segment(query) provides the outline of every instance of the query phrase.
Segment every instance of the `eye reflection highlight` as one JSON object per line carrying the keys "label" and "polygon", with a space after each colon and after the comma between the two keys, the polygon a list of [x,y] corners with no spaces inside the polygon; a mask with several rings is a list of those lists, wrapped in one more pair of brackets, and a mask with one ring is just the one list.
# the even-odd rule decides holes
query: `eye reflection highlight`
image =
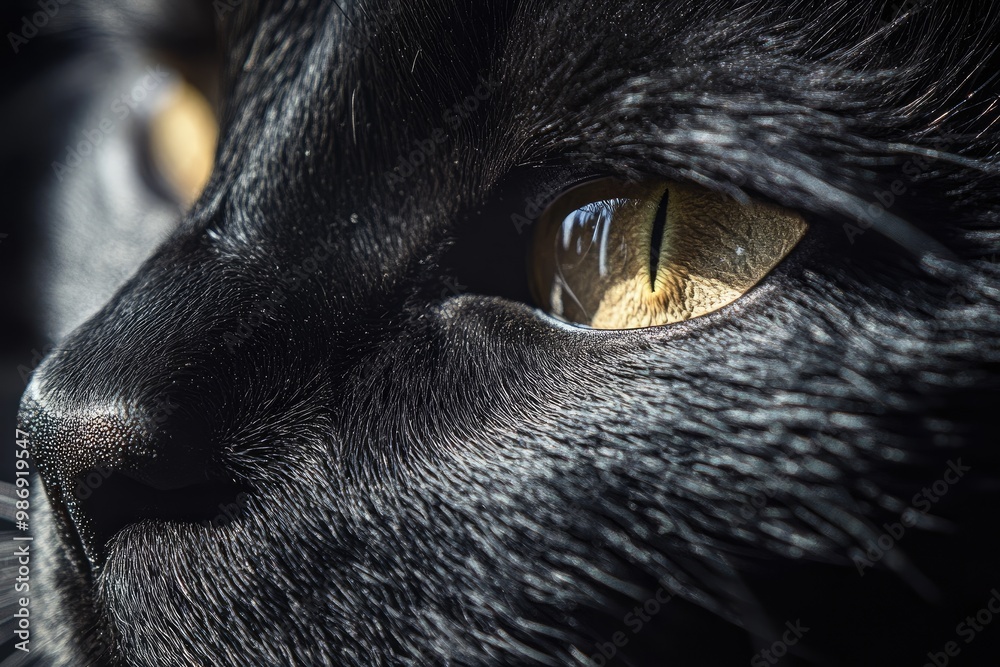
{"label": "eye reflection highlight", "polygon": [[[595,248],[598,255],[598,269],[600,277],[607,277],[609,270],[609,239],[612,222],[621,208],[629,203],[628,199],[618,198],[589,204],[565,216],[562,223],[561,244],[556,246],[557,262],[561,270],[577,268]],[[627,254],[627,246],[621,245],[617,250]]]}

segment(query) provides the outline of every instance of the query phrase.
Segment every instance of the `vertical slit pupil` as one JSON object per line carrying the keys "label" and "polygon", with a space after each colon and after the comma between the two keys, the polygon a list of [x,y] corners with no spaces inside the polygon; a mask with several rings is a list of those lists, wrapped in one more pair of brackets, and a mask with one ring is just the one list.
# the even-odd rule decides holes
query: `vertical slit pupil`
{"label": "vertical slit pupil", "polygon": [[655,287],[660,255],[666,223],[667,212],[669,196],[669,187],[664,192],[658,207],[653,223],[650,244],[650,283],[651,291],[655,291]]}

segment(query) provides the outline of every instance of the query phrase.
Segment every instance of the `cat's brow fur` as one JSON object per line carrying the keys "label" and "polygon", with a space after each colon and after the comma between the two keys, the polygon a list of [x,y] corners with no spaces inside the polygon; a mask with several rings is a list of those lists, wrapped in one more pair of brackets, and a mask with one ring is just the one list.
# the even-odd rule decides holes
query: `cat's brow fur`
{"label": "cat's brow fur", "polygon": [[[245,513],[226,525],[135,524],[111,541],[107,566],[91,584],[67,561],[49,517],[41,515],[37,646],[53,664],[583,665],[620,631],[619,665],[743,664],[799,619],[810,630],[785,659],[846,664],[916,664],[953,637],[955,624],[984,603],[1000,580],[995,551],[1000,334],[998,141],[997,4],[927,1],[896,16],[880,2],[403,2],[375,0],[361,4],[246,2],[219,22],[227,59],[218,161],[208,189],[177,231],[98,315],[65,340],[37,373],[23,403],[24,429],[46,438],[34,415],[85,412],[90,405],[146,406],[166,394],[211,433],[213,454],[247,490]],[[732,306],[686,324],[631,332],[597,332],[559,325],[524,305],[486,293],[443,294],[449,245],[463,225],[510,224],[517,200],[495,215],[483,210],[514,174],[535,168],[572,173],[668,177],[795,208],[812,224],[807,242],[758,288]],[[859,574],[857,562],[921,489],[941,477],[952,461],[972,468],[887,554]],[[237,346],[226,342],[290,267],[301,266],[323,239],[334,253]],[[447,138],[411,177],[392,178],[400,157],[442,127]],[[495,82],[488,99],[453,130],[442,113],[486,81]],[[662,588],[672,598],[635,633],[623,619]],[[868,214],[877,194],[903,178],[908,190],[887,210]],[[987,628],[965,652],[989,655],[1000,629]],[[912,179],[902,169],[916,157],[928,165]],[[746,516],[745,507],[763,494],[768,502]]]}

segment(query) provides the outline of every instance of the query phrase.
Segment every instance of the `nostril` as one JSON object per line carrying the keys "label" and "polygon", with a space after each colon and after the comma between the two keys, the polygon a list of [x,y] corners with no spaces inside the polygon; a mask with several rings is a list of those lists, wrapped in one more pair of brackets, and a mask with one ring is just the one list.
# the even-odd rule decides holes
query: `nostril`
{"label": "nostril", "polygon": [[195,523],[215,527],[238,519],[244,510],[246,494],[244,488],[236,484],[218,480],[171,489],[158,489],[119,471],[114,471],[104,465],[81,474],[74,489],[76,507],[71,512],[78,527],[87,527],[89,535],[80,534],[84,549],[93,565],[100,565],[103,560],[105,547],[114,535],[127,526],[145,520],[153,520]]}
{"label": "nostril", "polygon": [[242,514],[244,489],[232,481],[233,475],[219,464],[222,455],[209,422],[203,417],[203,406],[196,401],[164,402],[149,399],[98,405],[91,401],[74,404],[56,395],[36,394],[23,400],[19,420],[31,437],[31,450],[64,539],[93,571],[103,566],[109,541],[126,526],[145,521],[161,521],[214,524],[235,520]]}

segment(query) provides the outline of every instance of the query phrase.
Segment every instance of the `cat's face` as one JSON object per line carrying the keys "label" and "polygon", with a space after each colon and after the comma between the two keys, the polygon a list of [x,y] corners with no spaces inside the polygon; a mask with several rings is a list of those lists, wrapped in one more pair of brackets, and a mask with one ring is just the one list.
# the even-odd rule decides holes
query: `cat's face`
{"label": "cat's face", "polygon": [[[793,654],[863,663],[939,650],[913,639],[948,635],[967,601],[989,598],[990,560],[982,549],[997,525],[961,503],[996,479],[996,455],[984,451],[997,399],[998,280],[982,260],[996,250],[998,188],[984,159],[996,144],[980,42],[971,41],[993,18],[918,6],[911,21],[881,24],[880,3],[630,2],[411,3],[386,1],[347,6],[243,7],[219,12],[229,57],[219,151],[213,179],[183,224],[100,313],[62,342],[35,375],[20,417],[48,499],[37,541],[45,543],[38,617],[49,651],[65,664],[251,664],[653,664],[748,660],[782,640]],[[786,259],[734,302],[680,323],[624,331],[570,325],[533,306],[526,278],[539,255],[528,247],[541,209],[577,184],[608,176],[633,182],[668,181],[751,198],[801,217],[809,230]],[[947,488],[883,556],[870,550],[925,488],[949,473]],[[948,544],[927,531],[945,524],[944,516],[963,538]],[[725,244],[702,244],[726,263]],[[946,246],[965,264],[940,259]]]}

